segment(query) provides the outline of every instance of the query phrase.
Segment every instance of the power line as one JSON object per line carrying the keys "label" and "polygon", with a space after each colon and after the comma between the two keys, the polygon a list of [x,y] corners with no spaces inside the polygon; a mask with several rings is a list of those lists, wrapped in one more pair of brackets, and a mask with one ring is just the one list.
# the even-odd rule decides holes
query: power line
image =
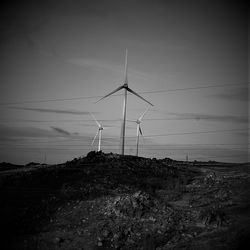
{"label": "power line", "polygon": [[[177,150],[197,150],[197,151],[201,150],[205,151],[203,150],[249,150],[250,148],[246,147],[240,148],[201,148],[153,148],[147,147],[143,146],[145,147],[141,147],[141,150],[172,150],[170,151]],[[85,149],[87,149],[82,147],[84,146],[78,145],[63,145],[72,147],[77,146],[80,148],[54,148],[50,146],[45,148],[46,147],[21,147],[17,145],[13,145],[12,147],[7,147],[8,149],[10,148],[30,150],[30,149],[35,150],[47,149],[50,150],[80,150]],[[114,147],[107,145],[103,145],[102,147],[107,150],[107,149],[112,150],[110,149],[115,149],[119,148],[119,144],[115,147]],[[86,146],[88,148],[92,148],[96,146],[87,145],[83,145]],[[137,145],[124,145],[127,147],[135,146]],[[57,147],[62,145],[52,145]]]}
{"label": "power line", "polygon": [[[32,141],[16,143],[16,141],[14,145],[19,146],[34,145],[39,145],[48,144],[51,146],[58,146],[56,145],[63,146],[89,146],[92,144],[88,143],[84,143],[83,145],[84,140],[76,139],[78,140],[72,139],[68,139],[70,140],[65,140],[45,141]],[[181,147],[208,146],[245,146],[250,145],[250,143],[246,142],[247,143],[193,143],[187,144],[189,143],[177,144],[168,144],[154,143],[156,144],[150,143],[146,143],[140,145],[142,146],[147,146],[168,147]],[[105,139],[101,141],[107,144],[104,145],[109,146],[120,146],[119,142],[117,143],[111,143],[105,140]],[[4,143],[0,143],[0,146],[4,146],[13,145],[13,144]],[[134,143],[126,143],[126,146],[134,146]],[[67,144],[74,142],[80,142],[77,144]],[[89,140],[92,141],[93,137]],[[133,137],[136,138],[136,137],[137,136]]]}
{"label": "power line", "polygon": [[217,150],[215,151],[220,150],[249,150],[250,148],[150,148],[142,147],[141,150],[172,150],[170,151],[179,150],[186,150],[188,151],[193,150],[197,151],[212,150]]}
{"label": "power line", "polygon": [[[59,122],[92,122],[93,125],[93,120],[89,119],[76,119],[58,120],[28,120],[22,119],[24,120],[0,120],[0,123],[40,123]],[[178,120],[182,120],[181,118],[144,118],[144,121],[168,120],[174,120],[172,121]],[[97,121],[104,122],[120,122],[123,120],[121,119],[100,119]],[[249,118],[247,117],[249,116],[232,116],[232,118],[245,119]],[[125,121],[131,122],[135,122],[135,120],[132,120],[128,119]],[[195,118],[189,118],[189,120],[196,120],[195,119]],[[183,120],[187,120],[188,120],[187,118],[183,118]],[[199,116],[198,113],[197,116]]]}
{"label": "power line", "polygon": [[[241,82],[237,83],[228,84],[210,85],[204,86],[190,87],[174,89],[150,91],[138,92],[140,94],[146,94],[163,93],[181,91],[192,90],[205,89],[212,88],[229,87],[241,85],[249,85],[250,83],[250,82]],[[65,98],[46,99],[44,100],[25,101],[19,102],[12,102],[0,103],[1,106],[8,105],[26,104],[35,103],[53,102],[62,101],[70,101],[86,99],[100,98],[104,96],[82,96],[84,97]],[[123,94],[115,94],[117,95],[112,95],[115,96],[120,96]]]}
{"label": "power line", "polygon": [[216,156],[215,156],[211,155],[213,156],[208,156],[194,157],[190,156],[190,157],[195,159],[193,160],[198,159],[207,159],[209,160],[211,158],[234,158],[245,157],[248,155],[244,154],[239,154],[241,155],[229,155],[227,156],[223,155],[219,156],[218,155]]}
{"label": "power line", "polygon": [[[247,129],[236,129],[220,130],[202,131],[189,132],[175,133],[162,134],[150,135],[145,135],[142,137],[155,137],[166,136],[181,135],[198,134],[215,133],[233,132],[248,131],[250,128],[245,128]],[[65,140],[58,140],[53,142],[62,142],[75,141],[79,141],[86,140],[86,138],[69,138]],[[110,137],[106,137],[104,138],[105,140],[110,139],[114,139],[119,137],[117,136],[114,136]],[[43,142],[38,142],[41,143],[51,143],[54,141],[45,141]],[[134,138],[137,136],[126,136],[126,138]],[[88,136],[91,137],[88,139],[92,139],[92,136]],[[215,144],[210,144],[213,145],[217,145]],[[206,145],[208,144],[203,144]],[[37,143],[36,141],[35,143]],[[201,143],[200,145],[202,145]],[[221,145],[223,145],[222,143]],[[235,145],[234,143],[233,145]]]}
{"label": "power line", "polygon": [[[94,125],[93,120],[89,119],[79,119],[73,120],[75,119],[59,120],[28,120],[22,119],[24,120],[0,120],[0,123],[27,123],[39,123],[56,122],[91,122],[91,125]],[[121,119],[98,119],[98,121],[103,122],[111,122],[121,121]]]}
{"label": "power line", "polygon": [[[145,144],[141,144],[141,146],[151,146],[166,147],[170,147],[168,146],[174,147],[172,146],[179,147],[184,147],[203,146],[244,146],[250,145],[249,143],[229,143],[219,144],[221,143],[215,144],[217,143],[211,144],[204,144],[200,143],[192,144],[179,144],[173,145],[175,144],[170,145],[162,144],[155,144],[147,143]],[[45,143],[45,144],[49,144],[49,146],[91,146],[91,144],[51,144],[52,143],[59,142],[61,141],[52,141],[48,142],[35,142],[19,143],[21,144],[16,143],[13,145],[18,146],[26,146],[31,144],[41,145]],[[107,143],[106,146],[121,146],[118,144],[111,144]],[[0,146],[11,146],[11,144],[5,144],[1,143]],[[134,146],[134,144],[126,144],[126,146]],[[67,141],[63,141],[61,142],[66,142]]]}
{"label": "power line", "polygon": [[[180,135],[197,134],[214,133],[218,133],[223,132],[221,133],[227,132],[231,132],[244,131],[248,131],[250,128],[246,129],[236,129],[220,130],[203,131],[194,132],[190,132],[176,133],[161,134],[149,135],[145,135],[142,137],[156,137],[165,136]],[[136,136],[130,137],[132,136],[128,136],[125,138],[133,138]]]}
{"label": "power line", "polygon": [[226,84],[212,85],[192,87],[182,88],[175,89],[163,90],[165,89],[161,90],[153,91],[148,91],[140,92],[141,94],[156,93],[169,92],[182,91],[191,90],[200,89],[215,88],[226,87],[240,85],[248,85],[250,82],[240,82],[242,83]]}

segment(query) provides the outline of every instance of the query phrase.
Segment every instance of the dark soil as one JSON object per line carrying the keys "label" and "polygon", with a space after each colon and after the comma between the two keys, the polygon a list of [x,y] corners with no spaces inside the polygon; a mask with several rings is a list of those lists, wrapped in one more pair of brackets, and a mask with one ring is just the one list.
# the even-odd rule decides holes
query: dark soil
{"label": "dark soil", "polygon": [[212,250],[219,249],[248,249],[250,236],[250,173],[248,164],[230,164],[211,162],[181,163],[167,158],[161,160],[119,155],[90,152],[86,157],[73,160],[64,164],[50,166],[35,164],[14,169],[7,169],[0,171],[1,205],[0,209],[1,233],[1,249],[54,250],[65,250],[129,249],[156,250],[177,249]]}

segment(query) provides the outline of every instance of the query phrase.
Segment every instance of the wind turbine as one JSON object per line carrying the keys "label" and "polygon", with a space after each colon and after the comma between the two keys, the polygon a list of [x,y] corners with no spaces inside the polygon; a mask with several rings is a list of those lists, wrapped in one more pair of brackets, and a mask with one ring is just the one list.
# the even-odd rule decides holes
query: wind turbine
{"label": "wind turbine", "polygon": [[95,140],[97,136],[99,136],[98,149],[98,151],[101,151],[101,142],[102,134],[102,130],[104,130],[104,127],[100,124],[92,113],[90,113],[92,117],[96,123],[98,127],[97,133],[96,134],[92,142],[91,146],[93,145]]}
{"label": "wind turbine", "polygon": [[152,106],[154,105],[142,97],[138,94],[128,87],[128,74],[127,61],[128,51],[126,48],[125,65],[125,74],[124,81],[123,85],[119,87],[110,93],[106,95],[99,100],[96,102],[98,102],[107,97],[117,92],[122,89],[124,89],[124,93],[123,110],[123,119],[121,129],[121,155],[124,155],[125,134],[126,113],[127,99],[127,91],[135,95]]}
{"label": "wind turbine", "polygon": [[141,123],[144,116],[148,111],[150,107],[148,107],[139,118],[135,121],[137,124],[137,130],[136,145],[136,156],[138,156],[139,138],[139,135],[140,133],[142,137]]}

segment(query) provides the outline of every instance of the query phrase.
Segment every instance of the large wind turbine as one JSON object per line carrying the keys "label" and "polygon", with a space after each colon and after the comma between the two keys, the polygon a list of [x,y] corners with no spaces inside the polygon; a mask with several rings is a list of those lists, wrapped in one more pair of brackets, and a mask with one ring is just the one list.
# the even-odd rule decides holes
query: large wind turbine
{"label": "large wind turbine", "polygon": [[139,118],[135,121],[137,124],[137,132],[136,137],[137,135],[136,140],[136,156],[138,156],[138,155],[139,139],[140,133],[142,137],[141,123],[144,116],[148,111],[150,107],[148,107]]}
{"label": "large wind turbine", "polygon": [[92,117],[96,123],[98,127],[97,133],[96,134],[92,142],[91,146],[93,145],[95,140],[97,136],[99,136],[98,149],[98,151],[101,151],[101,142],[102,134],[102,130],[104,130],[103,126],[100,124],[92,113],[90,113]]}
{"label": "large wind turbine", "polygon": [[121,155],[124,155],[125,134],[126,113],[127,97],[127,91],[135,95],[152,106],[154,105],[142,97],[138,94],[128,87],[128,70],[127,65],[128,65],[127,61],[128,51],[126,48],[125,65],[125,76],[123,85],[119,87],[110,93],[106,95],[99,100],[97,102],[113,94],[122,89],[124,89],[124,93],[123,112],[123,119],[121,129]]}

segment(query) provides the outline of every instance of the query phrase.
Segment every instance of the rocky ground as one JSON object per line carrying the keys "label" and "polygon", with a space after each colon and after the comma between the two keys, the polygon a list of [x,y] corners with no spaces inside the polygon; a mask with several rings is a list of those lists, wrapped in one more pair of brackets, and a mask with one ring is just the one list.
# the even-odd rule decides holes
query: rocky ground
{"label": "rocky ground", "polygon": [[86,157],[73,160],[64,164],[49,166],[36,164],[9,171],[0,171],[1,205],[0,211],[1,229],[1,249],[63,250],[132,249],[152,250],[183,249],[205,250],[216,249],[248,249],[250,241],[250,173],[248,164],[204,163],[200,162],[184,164],[167,158],[161,160],[119,155],[90,152]]}

